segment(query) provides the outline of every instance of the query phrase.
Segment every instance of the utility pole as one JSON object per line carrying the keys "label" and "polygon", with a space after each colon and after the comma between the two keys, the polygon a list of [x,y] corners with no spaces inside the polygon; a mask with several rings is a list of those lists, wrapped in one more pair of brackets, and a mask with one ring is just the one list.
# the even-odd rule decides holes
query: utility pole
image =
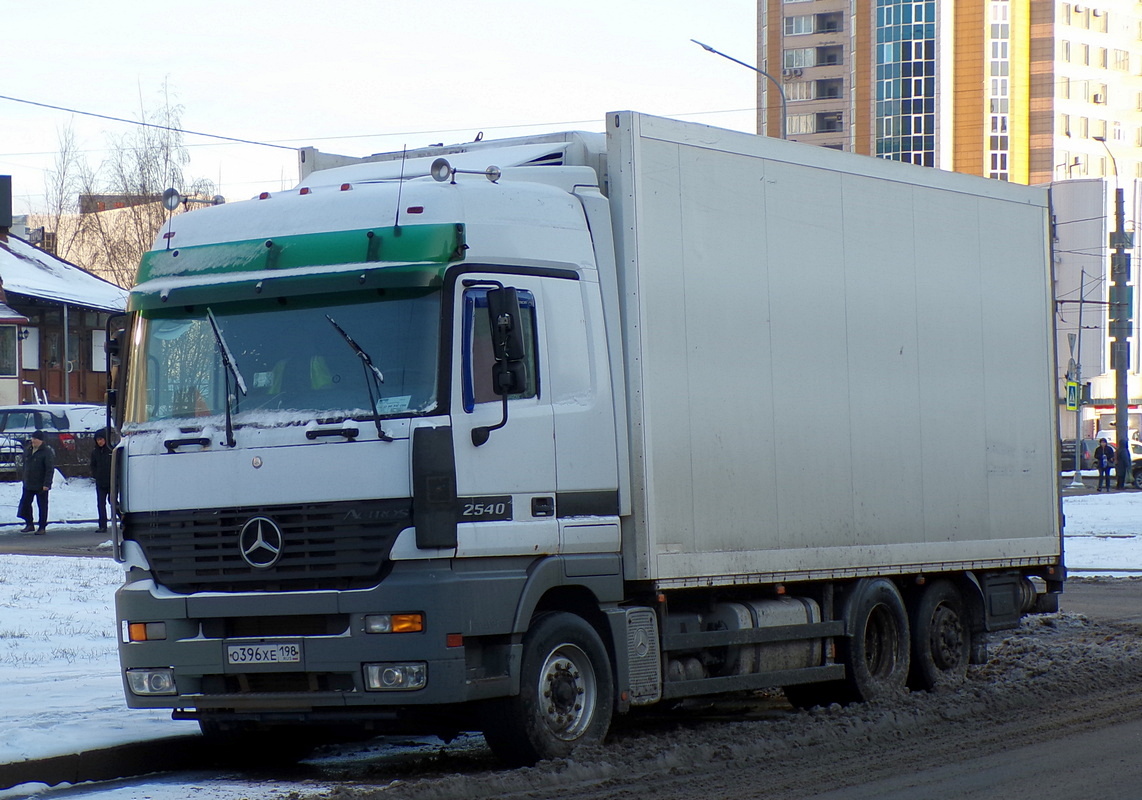
{"label": "utility pole", "polygon": [[1124,191],[1118,184],[1118,173],[1116,161],[1104,137],[1092,137],[1102,144],[1111,160],[1115,176],[1115,229],[1109,236],[1111,255],[1110,318],[1111,350],[1111,366],[1115,374],[1115,406],[1116,448],[1129,441],[1129,402],[1128,371],[1130,364],[1130,347],[1129,338],[1133,331],[1130,250],[1133,245],[1133,235],[1125,231]]}
{"label": "utility pole", "polygon": [[1078,401],[1076,411],[1074,467],[1074,473],[1070,488],[1084,488],[1081,474],[1083,437],[1082,432],[1083,398],[1082,369],[1081,365],[1082,351],[1083,308],[1085,297],[1085,268],[1080,272],[1079,313],[1076,351],[1074,357],[1074,373],[1073,380],[1077,383]]}

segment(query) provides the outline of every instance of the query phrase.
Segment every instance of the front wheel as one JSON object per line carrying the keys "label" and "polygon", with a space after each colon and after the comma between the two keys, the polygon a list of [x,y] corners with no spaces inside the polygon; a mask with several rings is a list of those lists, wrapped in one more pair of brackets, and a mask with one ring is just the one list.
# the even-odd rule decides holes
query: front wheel
{"label": "front wheel", "polygon": [[484,721],[484,736],[496,756],[511,766],[530,766],[541,760],[566,757],[579,745],[602,742],[609,729],[614,705],[614,688],[607,652],[597,632],[579,616],[560,612],[537,617],[523,641],[520,694],[489,704]]}

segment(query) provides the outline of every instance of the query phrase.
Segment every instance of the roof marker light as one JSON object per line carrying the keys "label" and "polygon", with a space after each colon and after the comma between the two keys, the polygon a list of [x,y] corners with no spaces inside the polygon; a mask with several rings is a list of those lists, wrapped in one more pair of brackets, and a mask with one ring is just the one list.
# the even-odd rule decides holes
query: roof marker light
{"label": "roof marker light", "polygon": [[301,195],[307,195],[311,193],[311,189],[308,187],[302,187],[299,191],[300,196]]}
{"label": "roof marker light", "polygon": [[271,196],[269,192],[263,192],[259,194],[258,199],[262,200],[267,199]]}
{"label": "roof marker light", "polygon": [[420,214],[424,212],[424,206],[411,206],[406,209],[406,213],[411,214]]}
{"label": "roof marker light", "polygon": [[340,187],[341,192],[342,191],[347,191],[352,189],[352,185],[349,183],[343,183]]}

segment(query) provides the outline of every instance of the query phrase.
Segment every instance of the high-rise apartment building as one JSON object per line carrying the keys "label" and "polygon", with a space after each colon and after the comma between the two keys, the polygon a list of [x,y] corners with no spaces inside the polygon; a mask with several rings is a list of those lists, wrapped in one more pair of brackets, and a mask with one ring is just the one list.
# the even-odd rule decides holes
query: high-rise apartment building
{"label": "high-rise apartment building", "polygon": [[[780,81],[786,95],[789,139],[1020,183],[1044,183],[1064,178],[1113,176],[1116,165],[1121,179],[1142,177],[1142,5],[1124,0],[1097,0],[1099,7],[1046,0],[759,0],[758,64]],[[758,85],[758,130],[776,135],[780,125],[780,103],[772,83],[762,78]]]}

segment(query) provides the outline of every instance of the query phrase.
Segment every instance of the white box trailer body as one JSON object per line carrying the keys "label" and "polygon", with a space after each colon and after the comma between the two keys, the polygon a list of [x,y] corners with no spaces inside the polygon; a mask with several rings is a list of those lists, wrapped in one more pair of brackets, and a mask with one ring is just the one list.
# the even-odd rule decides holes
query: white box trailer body
{"label": "white box trailer body", "polygon": [[950,571],[981,563],[1020,565],[1058,558],[1060,543],[1056,480],[1054,383],[1047,192],[1036,189],[645,116],[612,116],[608,127],[610,198],[614,210],[629,419],[632,515],[623,521],[626,576],[679,586],[729,579],[785,580],[903,570]]}
{"label": "white box trailer body", "polygon": [[350,159],[303,150],[300,187],[172,217],[141,264],[128,328],[109,343],[120,354],[115,543],[127,577],[116,598],[125,697],[132,708],[166,708],[224,740],[279,731],[297,742],[297,725],[441,734],[480,729],[496,753],[513,764],[560,756],[606,735],[612,715],[683,697],[780,686],[794,705],[865,700],[956,682],[985,657],[984,633],[1009,627],[1059,593],[1064,579],[1057,486],[1052,304],[1046,192],[622,111],[606,117],[606,133],[546,134]]}

